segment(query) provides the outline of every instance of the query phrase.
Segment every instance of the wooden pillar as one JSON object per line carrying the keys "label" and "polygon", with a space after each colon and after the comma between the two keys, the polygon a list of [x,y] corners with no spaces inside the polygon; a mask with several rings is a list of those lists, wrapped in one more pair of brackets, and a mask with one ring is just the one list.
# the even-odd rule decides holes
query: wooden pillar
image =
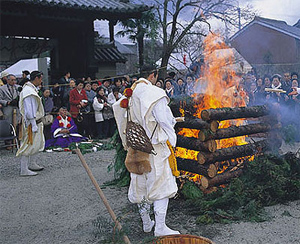
{"label": "wooden pillar", "polygon": [[109,30],[110,42],[113,42],[114,40],[114,27],[116,24],[116,20],[109,20]]}

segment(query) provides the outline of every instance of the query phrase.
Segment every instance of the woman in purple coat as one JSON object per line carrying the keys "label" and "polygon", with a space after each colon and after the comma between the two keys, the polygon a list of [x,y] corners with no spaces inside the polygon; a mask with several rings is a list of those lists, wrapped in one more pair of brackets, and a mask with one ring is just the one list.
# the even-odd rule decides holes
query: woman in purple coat
{"label": "woman in purple coat", "polygon": [[68,110],[64,107],[63,107],[59,109],[59,114],[54,121],[51,127],[51,130],[52,138],[46,141],[45,148],[52,147],[58,147],[65,148],[69,146],[72,142],[80,142],[84,140],[86,140],[86,138],[77,133],[77,127],[71,116],[67,116]]}

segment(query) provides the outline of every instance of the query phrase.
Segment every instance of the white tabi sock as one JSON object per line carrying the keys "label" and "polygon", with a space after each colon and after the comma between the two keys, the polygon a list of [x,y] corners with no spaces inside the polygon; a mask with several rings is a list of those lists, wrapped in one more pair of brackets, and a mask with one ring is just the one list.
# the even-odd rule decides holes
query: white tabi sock
{"label": "white tabi sock", "polygon": [[165,220],[167,212],[168,205],[169,199],[167,198],[165,198],[160,200],[154,201],[154,205],[155,221],[156,222],[155,227],[154,235],[157,236],[162,236],[179,234],[181,232],[170,229],[165,223]]}
{"label": "white tabi sock", "polygon": [[34,176],[38,174],[28,169],[29,156],[21,156],[20,163],[20,169],[21,167],[20,175],[23,176]]}

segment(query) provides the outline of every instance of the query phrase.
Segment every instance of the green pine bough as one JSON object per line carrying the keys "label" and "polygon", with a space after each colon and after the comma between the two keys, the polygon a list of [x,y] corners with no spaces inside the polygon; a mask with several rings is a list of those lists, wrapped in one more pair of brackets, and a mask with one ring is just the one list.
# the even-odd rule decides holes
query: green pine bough
{"label": "green pine bough", "polygon": [[255,158],[254,162],[249,162],[242,176],[233,180],[224,188],[220,188],[215,192],[208,194],[204,194],[194,183],[190,182],[185,183],[181,191],[182,194],[186,200],[186,207],[189,213],[197,216],[197,223],[202,224],[207,224],[217,222],[225,223],[233,221],[243,220],[250,221],[263,221],[269,218],[264,211],[263,207],[300,199],[300,163],[298,158],[293,153],[289,153],[283,156],[273,155],[265,155]]}

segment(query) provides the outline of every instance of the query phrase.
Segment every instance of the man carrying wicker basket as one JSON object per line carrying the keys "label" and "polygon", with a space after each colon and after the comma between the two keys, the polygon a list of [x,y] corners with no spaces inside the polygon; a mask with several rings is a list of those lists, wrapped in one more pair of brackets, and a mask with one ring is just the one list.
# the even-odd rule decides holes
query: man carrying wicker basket
{"label": "man carrying wicker basket", "polygon": [[[131,173],[131,180],[128,195],[130,202],[138,204],[139,212],[143,222],[143,228],[144,232],[150,232],[155,225],[154,235],[158,236],[181,234],[177,231],[175,231],[166,226],[165,221],[168,206],[169,198],[173,198],[178,190],[175,177],[172,173],[169,163],[169,157],[171,154],[170,146],[175,146],[176,142],[176,134],[174,128],[176,122],[168,105],[169,99],[164,90],[154,85],[158,77],[158,73],[154,66],[144,66],[141,70],[142,76],[147,78],[141,78],[132,85],[131,89],[124,90],[124,96],[113,105],[113,108],[119,132],[124,148],[128,151],[125,163],[127,168]],[[150,217],[150,206],[153,202],[154,207],[155,223]]]}

